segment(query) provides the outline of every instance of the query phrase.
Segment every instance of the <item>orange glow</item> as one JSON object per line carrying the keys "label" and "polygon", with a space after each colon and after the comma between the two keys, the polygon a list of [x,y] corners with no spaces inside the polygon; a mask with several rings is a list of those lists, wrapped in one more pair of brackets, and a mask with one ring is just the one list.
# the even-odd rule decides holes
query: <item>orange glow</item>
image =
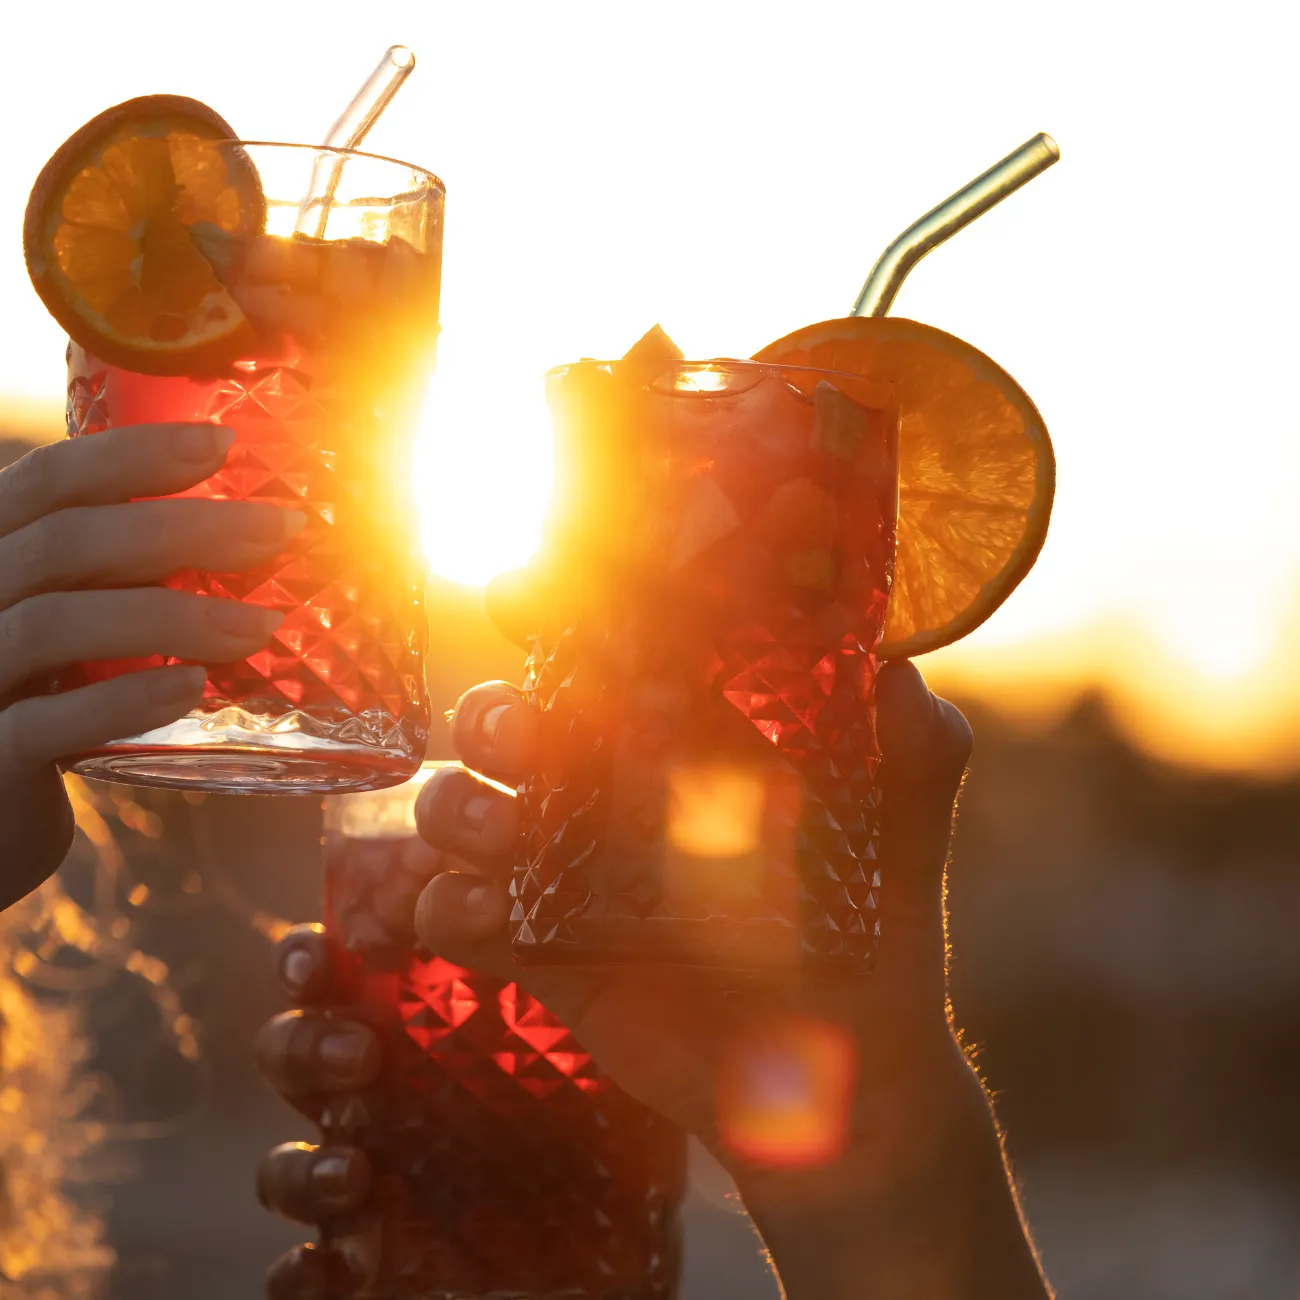
{"label": "orange glow", "polygon": [[418,433],[412,484],[420,512],[422,545],[434,573],[456,582],[479,587],[499,572],[525,565],[539,544],[552,481],[550,428],[540,370],[508,370],[493,360],[460,353],[454,346],[441,348],[439,370],[430,385]]}
{"label": "orange glow", "polygon": [[[972,639],[920,663],[938,687],[973,692],[1032,720],[1098,684],[1118,702],[1124,724],[1152,751],[1211,766],[1277,768],[1300,762],[1300,679],[1291,650],[1300,631],[1290,594],[1300,586],[1300,444],[1290,392],[1294,252],[1270,240],[1234,241],[1231,318],[1206,306],[1205,252],[1289,205],[1291,180],[1263,123],[1291,113],[1287,41],[1260,42],[1251,24],[1187,26],[1173,61],[1161,8],[1136,13],[1117,42],[1104,23],[1081,29],[1064,6],[1023,12],[999,0],[939,38],[927,7],[835,8],[834,38],[799,47],[786,27],[735,22],[735,5],[673,1],[650,27],[629,6],[516,7],[504,28],[492,6],[418,7],[379,0],[349,15],[348,40],[284,7],[229,0],[206,32],[200,61],[160,0],[140,0],[136,23],[61,44],[59,94],[49,94],[42,60],[16,58],[0,90],[14,131],[0,187],[0,213],[18,231],[31,181],[58,144],[98,110],[134,96],[173,88],[206,101],[251,139],[319,140],[378,52],[400,37],[422,61],[366,143],[376,151],[431,166],[449,186],[439,367],[413,488],[422,505],[424,543],[436,573],[470,585],[525,562],[537,545],[552,472],[541,377],[547,367],[586,356],[618,356],[657,320],[690,357],[747,356],[793,329],[846,312],[876,255],[909,222],[1039,128],[1061,141],[1063,162],[921,262],[893,310],[964,337],[1012,371],[1043,413],[1058,453],[1058,495],[1048,543],[1031,577]],[[0,263],[0,392],[6,429],[52,438],[61,433],[64,343],[13,248]],[[1150,241],[1116,216],[1116,195],[1153,214],[1203,172],[1207,140],[1234,140],[1234,167],[1250,184],[1209,186]],[[873,60],[873,95],[908,111],[860,128],[862,50],[925,50],[925,56]],[[1160,158],[1134,146],[1134,125],[1155,113]],[[1203,67],[1223,70],[1225,95],[1203,95]],[[985,69],[1009,67],[1018,75],[989,95]]]}
{"label": "orange glow", "polygon": [[820,1020],[792,1016],[749,1032],[727,1046],[720,1069],[717,1101],[719,1134],[724,1145],[736,1156],[751,1163],[776,1167],[801,1167],[831,1161],[844,1149],[851,1118],[851,1094],[857,1070],[856,1052],[847,1033]]}
{"label": "orange glow", "polygon": [[669,773],[669,806],[667,836],[672,846],[691,856],[709,858],[731,858],[754,852],[760,846],[766,794],[765,784],[760,773],[734,765],[708,764],[679,768]]}

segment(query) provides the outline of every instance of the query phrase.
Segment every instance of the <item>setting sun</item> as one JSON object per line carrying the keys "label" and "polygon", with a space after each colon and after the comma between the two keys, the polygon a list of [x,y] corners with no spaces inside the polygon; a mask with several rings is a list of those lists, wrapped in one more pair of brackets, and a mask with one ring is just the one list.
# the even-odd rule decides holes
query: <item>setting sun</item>
{"label": "setting sun", "polygon": [[[1232,96],[1205,98],[1199,87],[1222,53],[1207,27],[1184,33],[1183,58],[1162,61],[1163,92],[1153,99],[1145,72],[1168,35],[1154,10],[1125,17],[1125,41],[1022,3],[987,25],[954,8],[939,31],[924,11],[837,12],[833,42],[812,25],[777,39],[767,23],[736,22],[725,6],[668,5],[654,25],[594,3],[511,9],[507,23],[474,6],[418,13],[379,4],[350,15],[347,42],[290,14],[233,0],[205,39],[205,59],[182,63],[165,5],[139,5],[138,39],[102,63],[90,42],[61,49],[61,94],[11,138],[0,203],[17,230],[31,178],[70,131],[107,104],[159,89],[180,89],[211,104],[249,138],[319,140],[377,54],[396,39],[411,45],[421,63],[367,142],[375,151],[430,166],[448,185],[440,355],[411,480],[434,573],[470,586],[526,561],[537,545],[550,489],[550,438],[541,385],[546,368],[585,356],[618,357],[657,321],[690,357],[747,356],[802,325],[847,313],[876,255],[910,221],[1039,129],[1059,140],[1063,161],[919,265],[892,310],[966,338],[1016,375],[1042,412],[1058,453],[1058,493],[1048,542],[1034,571],[985,628],[923,663],[935,680],[1010,706],[1099,686],[1126,700],[1135,730],[1163,750],[1231,764],[1287,762],[1300,710],[1289,659],[1300,537],[1292,496],[1300,471],[1300,432],[1280,385],[1291,364],[1288,326],[1295,253],[1285,245],[1232,242],[1232,326],[1208,327],[1204,250],[1224,247],[1264,211],[1289,211],[1289,184],[1262,123],[1285,120],[1287,74],[1262,47]],[[63,341],[13,255],[1,266],[0,395],[12,430],[49,439],[61,431]],[[867,115],[861,95],[867,52],[925,49],[924,59],[870,58],[872,102],[907,106],[906,114]],[[33,97],[39,66],[14,60],[5,81],[14,117]],[[1203,184],[1207,168],[1230,162],[1254,187]],[[1169,194],[1196,191],[1197,205],[1168,220]],[[636,44],[636,59],[609,59],[608,50]]]}
{"label": "setting sun", "polygon": [[446,348],[426,400],[417,437],[412,484],[420,514],[422,544],[432,573],[457,583],[480,587],[497,573],[524,565],[537,548],[552,485],[551,440],[540,375],[519,374]]}

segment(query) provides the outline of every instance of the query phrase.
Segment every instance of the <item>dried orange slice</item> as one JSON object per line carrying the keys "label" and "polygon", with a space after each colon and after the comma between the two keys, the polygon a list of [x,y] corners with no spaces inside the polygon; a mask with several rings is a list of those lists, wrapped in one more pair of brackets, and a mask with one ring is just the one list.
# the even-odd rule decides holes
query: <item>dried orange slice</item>
{"label": "dried orange slice", "polygon": [[254,344],[254,330],[221,281],[207,253],[257,233],[263,224],[264,202],[256,172],[238,150],[214,142],[235,137],[232,128],[209,107],[183,96],[155,95],[132,100],[103,112],[75,132],[45,164],[31,192],[24,222],[24,250],[31,280],[49,311],[79,344],[110,363],[150,374],[188,374],[223,368]]}
{"label": "dried orange slice", "polygon": [[904,319],[849,317],[802,328],[761,350],[756,360],[845,371],[889,382],[895,388],[900,410],[900,489],[897,559],[885,630],[879,653],[883,658],[910,657],[948,645],[978,627],[1000,606],[1033,566],[1046,536],[1055,486],[1055,460],[1047,431],[1033,403],[1011,376],[971,345],[938,329]]}

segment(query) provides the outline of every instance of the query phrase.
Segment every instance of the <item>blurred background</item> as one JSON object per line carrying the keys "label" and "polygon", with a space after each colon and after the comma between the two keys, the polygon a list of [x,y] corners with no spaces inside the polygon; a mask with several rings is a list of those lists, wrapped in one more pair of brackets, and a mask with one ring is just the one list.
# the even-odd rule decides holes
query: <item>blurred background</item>
{"label": "blurred background", "polygon": [[[520,657],[486,625],[476,583],[526,560],[538,538],[550,477],[539,374],[578,355],[618,355],[657,320],[691,356],[746,355],[800,325],[846,313],[878,252],[907,223],[1039,129],[1055,135],[1064,160],[920,265],[893,310],[961,335],[1007,366],[1042,409],[1057,447],[1060,483],[1051,534],[1036,569],[989,625],[920,666],[971,715],[978,741],[960,817],[953,884],[954,1007],[995,1091],[1046,1266],[1065,1300],[1293,1300],[1300,1292],[1300,1056],[1291,1034],[1300,1010],[1300,676],[1293,649],[1300,624],[1300,420],[1289,390],[1296,343],[1297,245],[1270,233],[1297,196],[1288,150],[1295,13],[1252,0],[1223,15],[1150,3],[1047,7],[999,0],[878,10],[811,0],[797,8],[727,0],[426,6],[378,0],[339,19],[231,0],[199,19],[167,5],[64,2],[55,63],[31,36],[0,47],[0,101],[11,124],[1,185],[0,460],[62,434],[63,339],[26,281],[19,241],[28,185],[57,144],[100,108],[141,93],[179,91],[209,102],[247,138],[317,140],[390,42],[410,44],[421,63],[368,145],[437,170],[449,191],[440,373],[430,394],[416,480],[433,583],[431,688],[440,709],[479,678],[519,676]],[[0,1079],[1,1295],[87,1296],[104,1276],[119,1300],[255,1297],[268,1260],[300,1235],[257,1209],[250,1182],[261,1149],[307,1132],[254,1078],[248,1044],[275,1004],[268,954],[278,925],[318,914],[317,810],[296,800],[149,801],[84,787],[83,841],[62,885],[5,916],[4,1077]],[[702,1167],[690,1207],[688,1296],[774,1296],[754,1241],[714,1172]],[[41,952],[84,951],[59,989],[32,984]],[[23,1221],[24,1199],[44,1205],[39,1231]]]}

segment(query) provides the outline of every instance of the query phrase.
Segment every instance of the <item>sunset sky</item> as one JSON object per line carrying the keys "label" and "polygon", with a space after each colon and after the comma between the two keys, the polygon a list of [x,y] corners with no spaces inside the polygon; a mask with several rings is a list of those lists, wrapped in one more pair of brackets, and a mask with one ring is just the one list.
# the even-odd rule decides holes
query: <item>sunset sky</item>
{"label": "sunset sky", "polygon": [[337,22],[295,6],[226,0],[190,26],[173,4],[63,4],[56,60],[17,40],[0,48],[0,95],[9,125],[0,210],[7,254],[0,261],[0,420],[55,436],[61,427],[62,337],[28,286],[19,239],[27,188],[51,151],[91,114],[126,97],[164,90],[208,101],[247,138],[317,140],[390,42],[411,45],[420,63],[367,147],[429,166],[449,186],[440,370],[418,482],[432,563],[448,576],[473,582],[528,558],[544,511],[549,451],[538,377],[547,366],[583,355],[618,355],[656,321],[692,356],[747,355],[799,325],[846,313],[878,252],[911,220],[1038,130],[1052,133],[1063,161],[919,265],[892,310],[963,336],[1010,369],[1040,406],[1058,450],[1059,488],[1051,534],[1037,569],[984,630],[921,665],[938,685],[981,689],[1028,715],[1098,681],[1116,696],[1135,735],[1160,752],[1208,764],[1274,766],[1300,759],[1300,429],[1294,390],[1298,245],[1278,214],[1294,213],[1293,16],[1282,6],[1247,0],[1220,23],[1203,10],[1150,3],[869,5],[758,2],[366,4]]}

